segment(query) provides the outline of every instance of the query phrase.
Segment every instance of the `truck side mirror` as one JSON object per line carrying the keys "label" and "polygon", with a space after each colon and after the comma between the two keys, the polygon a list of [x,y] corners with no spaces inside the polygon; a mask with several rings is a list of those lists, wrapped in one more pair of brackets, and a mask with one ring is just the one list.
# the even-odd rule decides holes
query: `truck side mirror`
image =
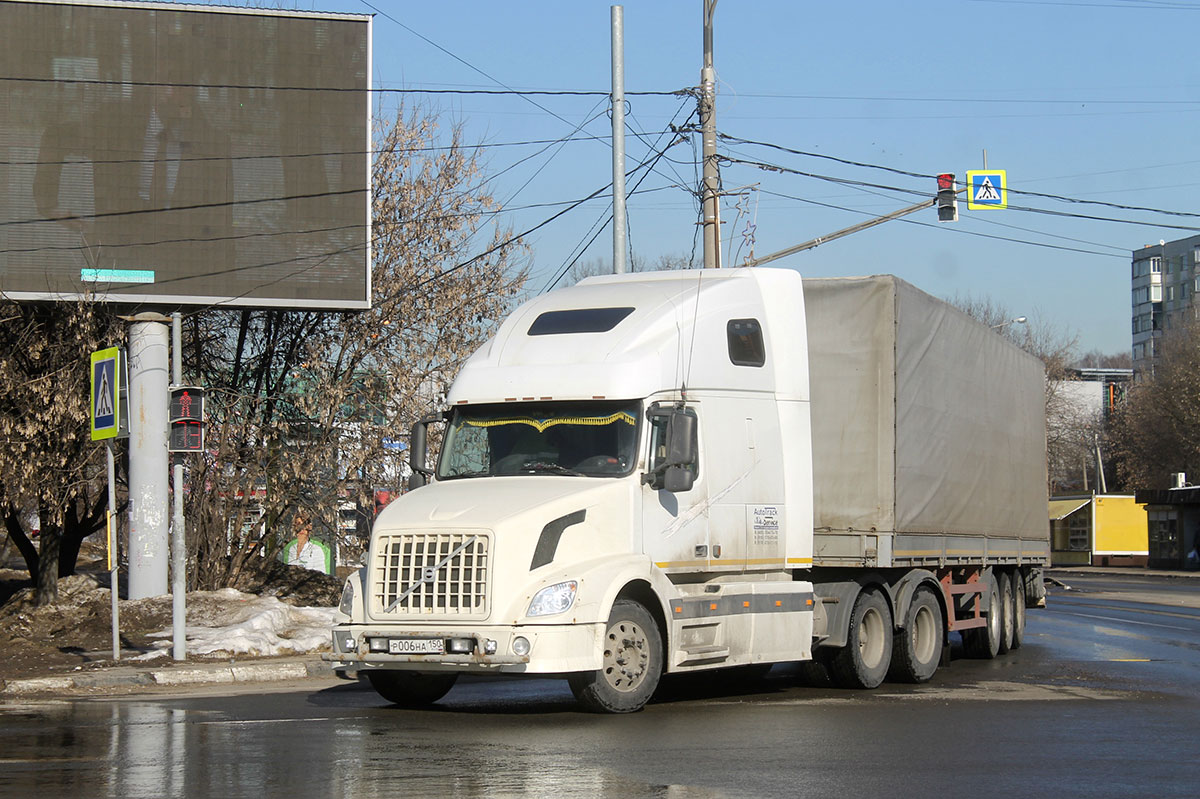
{"label": "truck side mirror", "polygon": [[696,416],[676,408],[669,417],[666,437],[667,465],[663,478],[663,488],[669,492],[676,493],[690,491],[695,481],[694,465],[697,459],[696,446]]}
{"label": "truck side mirror", "polygon": [[436,422],[441,422],[445,420],[441,413],[423,418],[414,424],[410,433],[409,464],[411,471],[409,479],[409,491],[426,485],[433,472],[425,466],[427,459],[427,430],[429,425]]}
{"label": "truck side mirror", "polygon": [[667,432],[667,464],[672,465],[681,465],[694,463],[696,459],[695,445],[696,437],[696,417],[681,410],[673,410],[669,418]]}
{"label": "truck side mirror", "polygon": [[667,466],[663,480],[663,488],[667,491],[673,493],[679,493],[691,490],[695,481],[695,473],[689,468],[677,465]]}

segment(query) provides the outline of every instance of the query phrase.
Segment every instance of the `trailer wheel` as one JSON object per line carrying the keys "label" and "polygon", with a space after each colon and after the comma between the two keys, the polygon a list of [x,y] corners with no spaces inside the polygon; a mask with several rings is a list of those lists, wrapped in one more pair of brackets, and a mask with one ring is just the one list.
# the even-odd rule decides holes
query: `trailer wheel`
{"label": "trailer wheel", "polygon": [[1005,654],[1011,649],[1014,636],[1013,592],[1011,579],[1008,573],[1001,572],[997,576],[1001,615],[1001,632],[998,650],[998,654]]}
{"label": "trailer wheel", "polygon": [[406,708],[418,708],[427,706],[444,697],[455,684],[458,674],[453,672],[443,673],[433,673],[393,670],[372,670],[365,673],[372,686],[381,697],[394,704]]}
{"label": "trailer wheel", "polygon": [[881,684],[887,673],[892,653],[893,627],[891,613],[888,605],[876,590],[866,590],[859,594],[852,611],[846,646],[837,651],[830,664],[830,671],[835,683],[844,688],[872,689]]}
{"label": "trailer wheel", "polygon": [[1002,634],[1002,623],[1004,614],[1001,609],[999,589],[996,577],[993,572],[985,578],[986,586],[984,590],[989,594],[989,609],[984,627],[968,629],[963,632],[964,648],[968,656],[981,659],[994,659],[998,653]]}
{"label": "trailer wheel", "polygon": [[618,600],[614,605],[606,630],[602,668],[596,671],[575,673],[568,676],[570,686],[577,700],[588,710],[607,713],[625,713],[639,711],[651,698],[661,678],[664,661],[661,636],[657,625],[650,613],[639,603],[629,600]]}
{"label": "trailer wheel", "polygon": [[936,673],[941,657],[944,637],[944,624],[940,607],[934,594],[925,586],[915,592],[905,616],[903,629],[896,630],[893,641],[892,662],[888,674],[890,679],[898,682],[919,683],[927,681]]}
{"label": "trailer wheel", "polygon": [[1013,573],[1013,610],[1012,614],[1013,622],[1013,632],[1011,648],[1016,649],[1020,647],[1024,639],[1026,620],[1026,599],[1025,582],[1019,569]]}

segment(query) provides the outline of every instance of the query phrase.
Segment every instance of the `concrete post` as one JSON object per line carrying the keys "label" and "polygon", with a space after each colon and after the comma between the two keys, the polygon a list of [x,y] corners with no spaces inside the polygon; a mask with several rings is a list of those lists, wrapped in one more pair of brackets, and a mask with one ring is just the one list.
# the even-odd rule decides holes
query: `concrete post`
{"label": "concrete post", "polygon": [[130,369],[129,404],[129,470],[130,524],[128,552],[128,599],[139,599],[168,593],[168,393],[168,317],[148,313],[135,316],[129,330],[129,365]]}

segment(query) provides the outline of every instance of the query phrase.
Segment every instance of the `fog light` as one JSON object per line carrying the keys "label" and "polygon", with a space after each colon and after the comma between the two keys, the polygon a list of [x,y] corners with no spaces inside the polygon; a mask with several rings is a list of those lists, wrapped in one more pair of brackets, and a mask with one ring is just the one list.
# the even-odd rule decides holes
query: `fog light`
{"label": "fog light", "polygon": [[531,645],[528,639],[518,636],[512,641],[512,651],[519,656],[524,656],[528,655],[531,649]]}
{"label": "fog light", "polygon": [[343,647],[344,651],[348,652],[352,652],[356,650],[355,640],[352,638],[346,638],[343,643]]}
{"label": "fog light", "polygon": [[368,638],[368,647],[370,652],[388,652],[388,640],[385,638],[379,637],[377,638]]}
{"label": "fog light", "polygon": [[453,638],[447,640],[447,652],[451,654],[470,654],[474,652],[475,642],[474,638]]}
{"label": "fog light", "polygon": [[497,650],[497,641],[490,639],[485,640],[484,648],[485,654],[492,655],[496,654]]}

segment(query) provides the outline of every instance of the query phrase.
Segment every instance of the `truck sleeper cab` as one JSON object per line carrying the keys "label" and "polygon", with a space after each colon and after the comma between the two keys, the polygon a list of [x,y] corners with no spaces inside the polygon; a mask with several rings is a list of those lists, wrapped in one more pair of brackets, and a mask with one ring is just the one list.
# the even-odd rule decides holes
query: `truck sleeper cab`
{"label": "truck sleeper cab", "polygon": [[[743,269],[594,278],[535,299],[517,309],[462,369],[448,395],[448,410],[413,428],[411,490],[380,513],[373,530],[367,565],[347,581],[341,609],[350,619],[333,630],[334,668],[363,671],[382,696],[402,706],[426,705],[447,693],[459,673],[564,674],[583,705],[605,713],[638,710],[650,699],[662,673],[811,660],[840,684],[872,688],[885,678],[928,680],[943,656],[948,630],[986,638],[981,654],[1017,645],[1037,556],[1036,534],[1009,554],[899,558],[891,546],[909,546],[909,531],[880,525],[868,536],[857,528],[814,530],[814,487],[824,487],[814,468],[814,432],[805,290],[798,275],[785,270]],[[436,470],[426,468],[425,429],[436,422],[444,425]],[[822,429],[818,442],[838,433]]]}

